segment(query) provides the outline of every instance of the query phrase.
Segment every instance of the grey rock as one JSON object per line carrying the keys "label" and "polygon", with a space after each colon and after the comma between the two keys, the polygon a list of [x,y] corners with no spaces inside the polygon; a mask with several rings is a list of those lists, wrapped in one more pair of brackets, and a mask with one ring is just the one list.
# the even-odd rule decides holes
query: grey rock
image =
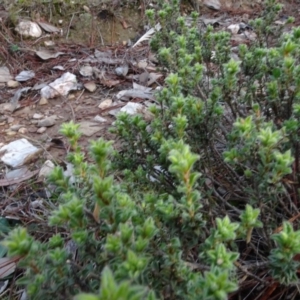
{"label": "grey rock", "polygon": [[24,126],[20,124],[17,124],[10,127],[11,132],[12,131],[17,131]]}
{"label": "grey rock", "polygon": [[85,136],[91,136],[102,129],[102,127],[98,124],[94,122],[88,121],[84,121],[79,123],[80,124],[79,131]]}
{"label": "grey rock", "polygon": [[95,92],[97,88],[96,84],[93,82],[88,82],[84,84],[84,87],[90,92]]}
{"label": "grey rock", "polygon": [[93,120],[96,122],[101,123],[103,123],[107,121],[106,119],[98,115],[96,116],[95,116]]}
{"label": "grey rock", "polygon": [[219,0],[204,0],[203,4],[209,8],[215,10],[220,10],[221,6],[221,4]]}
{"label": "grey rock", "polygon": [[45,132],[47,129],[46,127],[40,127],[37,131],[37,133],[41,134]]}
{"label": "grey rock", "polygon": [[56,121],[56,117],[52,116],[50,117],[48,117],[39,121],[37,124],[38,127],[51,127],[51,126],[55,125]]}
{"label": "grey rock", "polygon": [[18,81],[10,80],[7,82],[7,87],[12,88],[16,88],[20,85]]}

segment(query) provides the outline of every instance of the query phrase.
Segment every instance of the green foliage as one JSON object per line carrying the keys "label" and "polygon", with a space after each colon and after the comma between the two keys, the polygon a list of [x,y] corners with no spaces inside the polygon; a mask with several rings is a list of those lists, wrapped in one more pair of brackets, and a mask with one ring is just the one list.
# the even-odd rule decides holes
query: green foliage
{"label": "green foliage", "polygon": [[292,225],[286,221],[283,225],[282,232],[273,235],[272,238],[277,244],[277,248],[273,249],[272,250],[269,258],[271,267],[272,276],[279,281],[284,284],[289,284],[294,283],[298,281],[297,272],[300,265],[299,261],[294,260],[294,256],[300,253],[300,231],[294,231]]}
{"label": "green foliage", "polygon": [[[70,152],[67,158],[73,167],[73,176],[66,178],[61,167],[56,167],[48,181],[56,187],[57,205],[49,218],[49,223],[56,233],[43,242],[34,240],[25,229],[18,228],[10,232],[4,243],[10,254],[24,257],[19,264],[27,270],[20,283],[25,285],[31,299],[101,299],[227,299],[229,294],[238,290],[243,291],[242,278],[251,278],[263,287],[273,281],[288,286],[296,282],[299,264],[295,257],[300,252],[298,231],[289,223],[284,223],[282,231],[275,234],[282,221],[298,215],[300,174],[299,167],[300,79],[300,28],[294,28],[290,34],[280,35],[280,28],[275,32],[279,37],[277,42],[269,46],[274,27],[273,22],[281,8],[272,0],[266,0],[265,16],[252,23],[259,39],[250,46],[240,45],[239,50],[240,61],[231,60],[230,34],[226,32],[215,32],[211,26],[204,31],[198,27],[196,13],[192,14],[190,26],[180,14],[178,0],[157,2],[162,5],[160,11],[147,11],[151,23],[161,22],[162,29],[151,42],[151,47],[157,54],[162,71],[167,74],[165,85],[156,95],[157,103],[150,108],[153,118],[150,123],[140,115],[119,114],[112,130],[121,142],[121,150],[115,153],[112,143],[101,139],[91,142],[88,156],[80,149],[78,126],[72,122],[63,125],[61,131],[69,140]],[[78,253],[70,252],[66,244],[70,241],[76,245]],[[272,277],[264,282],[266,273]],[[250,269],[254,259],[256,269]]]}
{"label": "green foliage", "polygon": [[152,300],[156,299],[152,292],[147,294],[149,295],[145,298],[146,291],[145,288],[137,286],[131,286],[129,282],[124,282],[117,284],[115,280],[111,271],[107,268],[105,268],[102,273],[101,280],[101,289],[99,295],[95,296],[91,294],[80,294],[74,298],[77,300],[104,300],[109,299],[114,300],[118,300],[122,299],[126,300],[138,300],[143,299]]}

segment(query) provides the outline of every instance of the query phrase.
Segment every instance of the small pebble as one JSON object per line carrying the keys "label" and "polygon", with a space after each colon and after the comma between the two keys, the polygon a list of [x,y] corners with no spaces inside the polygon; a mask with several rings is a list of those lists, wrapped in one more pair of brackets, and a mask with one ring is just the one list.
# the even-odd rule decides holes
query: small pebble
{"label": "small pebble", "polygon": [[38,119],[42,119],[44,116],[41,114],[36,113],[33,115],[33,119],[38,120]]}
{"label": "small pebble", "polygon": [[88,82],[84,84],[84,87],[90,92],[95,92],[97,88],[96,84],[93,82]]}
{"label": "small pebble", "polygon": [[37,131],[37,133],[41,134],[45,132],[47,129],[46,127],[40,127]]}
{"label": "small pebble", "polygon": [[112,99],[108,99],[110,98],[106,99],[99,104],[98,108],[103,109],[105,109],[111,106],[112,104]]}
{"label": "small pebble", "polygon": [[11,132],[12,131],[17,131],[21,128],[22,128],[23,125],[17,124],[16,124],[10,127]]}
{"label": "small pebble", "polygon": [[52,116],[53,117],[50,117],[40,120],[37,124],[38,127],[49,127],[53,126],[56,122],[56,117]]}
{"label": "small pebble", "polygon": [[28,129],[24,127],[21,128],[17,131],[22,134],[24,134],[28,133]]}
{"label": "small pebble", "polygon": [[9,131],[5,133],[7,134],[5,135],[12,136],[13,136],[17,134],[15,131]]}
{"label": "small pebble", "polygon": [[9,124],[14,122],[14,118],[9,116],[6,121],[7,121],[8,125]]}
{"label": "small pebble", "polygon": [[40,97],[42,98],[39,100],[39,105],[44,105],[48,104],[48,100],[44,97]]}
{"label": "small pebble", "polygon": [[98,115],[96,116],[95,116],[93,120],[97,122],[102,123],[108,121],[106,119]]}
{"label": "small pebble", "polygon": [[9,80],[7,83],[7,87],[12,88],[16,88],[20,85],[19,82],[13,80]]}

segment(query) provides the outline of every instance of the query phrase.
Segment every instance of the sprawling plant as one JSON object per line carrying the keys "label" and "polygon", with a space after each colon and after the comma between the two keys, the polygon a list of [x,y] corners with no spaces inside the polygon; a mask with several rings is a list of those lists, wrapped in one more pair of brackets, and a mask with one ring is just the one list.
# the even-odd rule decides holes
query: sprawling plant
{"label": "sprawling plant", "polygon": [[[80,136],[77,124],[65,123],[60,131],[68,138],[71,150],[67,158],[74,168],[72,177],[66,177],[61,167],[55,168],[48,181],[56,187],[57,206],[49,219],[49,226],[57,232],[44,241],[36,241],[23,227],[12,231],[4,242],[11,255],[21,257],[20,264],[26,271],[20,282],[25,285],[31,299],[79,299],[227,299],[228,295],[240,297],[260,284],[258,295],[269,295],[283,286],[290,287],[298,281],[300,243],[299,232],[294,226],[299,215],[299,174],[300,62],[299,58],[300,28],[295,28],[288,34],[280,35],[280,28],[274,29],[273,22],[281,8],[274,0],[266,0],[265,16],[252,23],[258,39],[250,45],[239,45],[239,61],[231,58],[230,34],[226,32],[217,32],[211,27],[204,29],[199,25],[196,12],[189,21],[179,15],[179,1],[174,0],[169,3],[162,2],[160,11],[148,11],[149,22],[161,22],[162,29],[151,42],[151,47],[157,54],[162,72],[167,74],[165,85],[156,95],[156,102],[150,109],[153,116],[151,122],[145,120],[142,115],[130,116],[124,113],[119,115],[112,130],[120,139],[122,146],[118,152],[113,151],[113,144],[102,139],[91,142],[89,156],[85,155],[78,142]],[[295,291],[286,287],[280,295]]]}

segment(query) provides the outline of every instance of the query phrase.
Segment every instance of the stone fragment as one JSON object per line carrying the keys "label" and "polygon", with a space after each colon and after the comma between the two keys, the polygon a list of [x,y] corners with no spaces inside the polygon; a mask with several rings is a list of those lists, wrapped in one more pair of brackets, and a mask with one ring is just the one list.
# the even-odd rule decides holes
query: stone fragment
{"label": "stone fragment", "polygon": [[8,116],[6,120],[8,124],[9,124],[14,122],[14,118],[10,116]]}
{"label": "stone fragment", "polygon": [[144,107],[143,105],[138,103],[133,102],[129,102],[119,111],[121,112],[125,112],[130,115],[134,115],[142,111]]}
{"label": "stone fragment", "polygon": [[24,127],[23,127],[19,129],[18,132],[19,133],[24,134],[28,133],[28,129]]}
{"label": "stone fragment", "polygon": [[16,27],[15,30],[21,35],[27,37],[38,38],[42,35],[42,31],[40,27],[35,23],[30,21],[24,20],[25,21],[21,21]]}
{"label": "stone fragment", "polygon": [[12,88],[16,88],[20,85],[18,81],[13,80],[9,80],[7,83],[7,87]]}
{"label": "stone fragment", "polygon": [[53,162],[49,160],[48,160],[44,162],[43,166],[42,166],[38,175],[39,180],[40,179],[44,179],[50,175],[50,174],[53,170],[55,166]]}
{"label": "stone fragment", "polygon": [[0,112],[2,113],[6,111],[8,112],[12,112],[14,110],[15,106],[11,103],[1,103],[0,106]]}
{"label": "stone fragment", "polygon": [[240,25],[238,24],[232,24],[227,27],[227,29],[233,34],[238,34],[238,33],[240,29]]}
{"label": "stone fragment", "polygon": [[91,136],[102,129],[96,122],[88,121],[84,121],[79,123],[80,124],[79,131],[85,136],[91,137],[89,136]]}
{"label": "stone fragment", "polygon": [[15,131],[10,131],[10,130],[6,132],[6,135],[9,136],[13,136],[17,134]]}
{"label": "stone fragment", "polygon": [[12,131],[17,131],[24,126],[20,124],[14,124],[16,125],[12,125],[9,129]]}
{"label": "stone fragment", "polygon": [[40,99],[38,104],[40,105],[44,105],[48,104],[48,100],[44,97],[40,97],[42,98]]}
{"label": "stone fragment", "polygon": [[78,85],[77,84],[77,80],[75,75],[69,72],[65,72],[60,78],[58,78],[47,86],[41,89],[41,96],[47,98],[47,99],[52,98],[59,96],[67,96],[71,90],[76,90]]}
{"label": "stone fragment", "polygon": [[39,121],[37,124],[38,127],[51,127],[51,126],[55,125],[56,121],[56,117],[52,116],[50,117],[48,117]]}
{"label": "stone fragment", "polygon": [[38,119],[42,119],[44,116],[41,114],[36,113],[33,115],[33,119],[38,120]]}
{"label": "stone fragment", "polygon": [[39,151],[39,149],[34,146],[27,140],[23,138],[23,139],[16,140],[0,148],[0,153],[2,153],[3,154],[1,158],[1,159],[5,164],[10,166],[14,168],[23,165],[28,157],[35,153]]}
{"label": "stone fragment", "polygon": [[112,104],[112,99],[108,98],[109,99],[106,99],[99,104],[98,108],[103,109],[105,109],[111,106]]}
{"label": "stone fragment", "polygon": [[36,132],[40,134],[44,133],[47,129],[46,127],[40,127]]}
{"label": "stone fragment", "polygon": [[96,116],[95,116],[93,120],[99,123],[103,123],[107,121],[106,119],[98,115]]}
{"label": "stone fragment", "polygon": [[88,82],[84,84],[84,87],[90,92],[95,92],[97,88],[96,84],[93,82]]}
{"label": "stone fragment", "polygon": [[0,66],[0,83],[8,82],[8,81],[12,80],[13,77],[11,75],[9,69],[5,66]]}
{"label": "stone fragment", "polygon": [[86,66],[82,66],[79,71],[80,74],[85,77],[88,77],[93,75],[93,67],[89,65],[84,65]]}
{"label": "stone fragment", "polygon": [[215,10],[220,10],[221,6],[221,4],[219,0],[204,0],[203,4],[209,8]]}
{"label": "stone fragment", "polygon": [[145,59],[140,61],[139,61],[137,65],[137,67],[141,69],[145,69],[147,67],[148,63]]}

